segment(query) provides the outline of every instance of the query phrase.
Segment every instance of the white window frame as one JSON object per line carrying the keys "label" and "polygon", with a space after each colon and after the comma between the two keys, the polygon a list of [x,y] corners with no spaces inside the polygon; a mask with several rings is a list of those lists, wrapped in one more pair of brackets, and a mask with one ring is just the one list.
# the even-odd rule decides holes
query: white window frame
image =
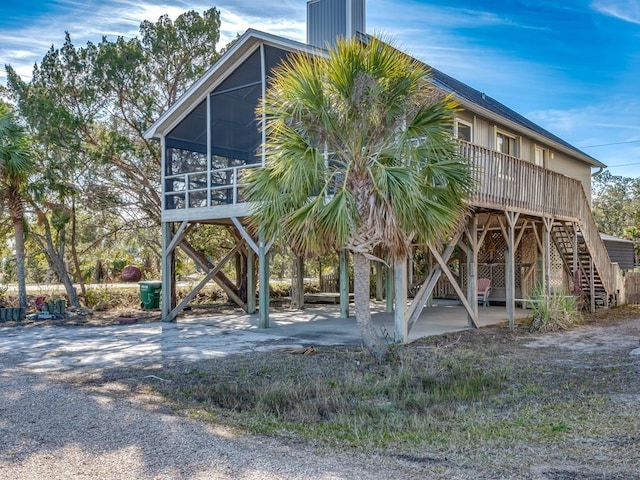
{"label": "white window frame", "polygon": [[470,132],[470,138],[469,142],[472,143],[474,142],[474,131],[473,124],[470,122],[464,120],[458,119],[455,120],[454,129],[454,135],[456,139],[459,139],[464,140],[459,137],[459,132],[458,128],[460,124],[461,124],[469,128]]}
{"label": "white window frame", "polygon": [[[500,129],[496,129],[495,140],[495,149],[496,151],[512,157],[519,158],[519,143],[518,136],[509,132]],[[500,136],[507,137],[513,140],[514,148],[515,152],[506,153],[500,151],[499,146],[498,137]]]}
{"label": "white window frame", "polygon": [[[533,162],[534,164],[541,167],[545,167],[546,160],[547,154],[546,155],[546,150],[544,147],[537,145],[534,146],[534,151]],[[538,150],[542,154],[541,161],[543,163],[538,163],[537,160],[537,154]]]}

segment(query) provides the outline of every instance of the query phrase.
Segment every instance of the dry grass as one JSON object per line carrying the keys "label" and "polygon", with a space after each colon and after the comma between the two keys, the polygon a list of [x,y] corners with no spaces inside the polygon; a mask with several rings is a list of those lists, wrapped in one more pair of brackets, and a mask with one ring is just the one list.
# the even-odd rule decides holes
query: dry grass
{"label": "dry grass", "polygon": [[278,437],[283,441],[316,445],[329,451],[350,449],[393,458],[419,471],[418,478],[538,479],[615,480],[640,478],[640,423],[637,418],[640,395],[640,356],[628,355],[632,349],[640,347],[640,310],[632,306],[585,315],[582,326],[566,331],[550,333],[531,332],[524,326],[512,333],[504,328],[485,328],[433,337],[395,348],[390,363],[381,366],[370,360],[360,348],[315,346],[316,355],[295,355],[289,350],[233,356],[219,359],[136,372],[130,369],[105,373],[101,380],[94,377],[91,382],[128,381],[133,392],[155,390],[174,411],[205,421],[226,425],[249,433]]}
{"label": "dry grass", "polygon": [[[387,365],[375,365],[360,349],[343,347],[317,348],[317,355],[307,356],[276,352],[237,356],[159,371],[156,375],[172,380],[153,387],[192,414],[254,432],[323,444],[370,449],[400,448],[409,452],[431,449],[455,452],[461,449],[478,452],[488,448],[506,448],[515,444],[540,445],[552,450],[566,442],[587,441],[597,445],[615,438],[640,438],[640,425],[636,419],[640,388],[638,359],[614,348],[607,354],[576,353],[559,348],[535,349],[524,346],[541,335],[522,330],[511,333],[498,327],[428,338],[410,345],[394,348],[392,359]],[[628,323],[615,320],[611,328],[624,328]],[[619,400],[635,398],[636,403]]]}
{"label": "dry grass", "polygon": [[552,293],[546,302],[544,295],[538,293],[532,307],[533,316],[530,328],[535,331],[544,332],[549,332],[561,330],[567,330],[575,326],[581,322],[582,316],[578,308],[578,302],[576,297],[571,296],[561,293]]}

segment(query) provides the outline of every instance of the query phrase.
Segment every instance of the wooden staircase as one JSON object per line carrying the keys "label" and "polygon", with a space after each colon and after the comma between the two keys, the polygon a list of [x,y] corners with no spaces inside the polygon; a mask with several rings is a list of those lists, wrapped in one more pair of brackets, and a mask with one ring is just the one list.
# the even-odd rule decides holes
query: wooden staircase
{"label": "wooden staircase", "polygon": [[606,290],[601,277],[589,251],[583,235],[577,223],[564,221],[555,221],[551,230],[551,238],[561,257],[565,270],[573,280],[573,293],[584,298],[586,304],[591,303],[592,296],[594,305],[607,306],[609,301],[609,296]]}
{"label": "wooden staircase", "polygon": [[[474,165],[476,184],[475,192],[470,199],[471,206],[494,210],[511,211],[525,215],[553,220],[550,235],[560,254],[567,273],[574,278],[574,289],[589,301],[592,309],[599,305],[607,306],[616,301],[620,276],[618,265],[612,263],[599,233],[591,211],[590,203],[580,181],[516,158],[460,140],[460,153]],[[575,258],[576,265],[574,269],[574,249],[576,253]]]}

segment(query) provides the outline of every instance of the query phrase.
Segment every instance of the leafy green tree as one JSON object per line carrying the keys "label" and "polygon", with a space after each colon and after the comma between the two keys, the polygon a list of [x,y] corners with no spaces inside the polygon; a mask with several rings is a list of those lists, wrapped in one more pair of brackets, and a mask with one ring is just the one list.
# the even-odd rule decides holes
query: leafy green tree
{"label": "leafy green tree", "polygon": [[119,194],[123,203],[135,208],[137,212],[159,223],[160,211],[159,183],[161,155],[157,143],[144,139],[143,133],[219,56],[215,46],[219,39],[220,18],[218,10],[212,7],[201,15],[194,11],[185,12],[174,21],[165,15],[155,22],[144,21],[140,27],[141,38],[109,40],[105,38],[97,45],[90,42],[83,48],[74,46],[68,33],[61,49],[52,48],[35,68],[32,81],[24,83],[11,67],[7,66],[9,88],[32,127],[46,133],[48,141],[66,150],[67,156],[83,157],[81,162],[91,161],[103,165],[104,184]]}
{"label": "leafy green tree", "polygon": [[636,195],[638,187],[637,179],[613,175],[607,170],[593,179],[593,193],[592,208],[596,222],[600,231],[607,234],[622,237],[625,229],[635,225],[640,207],[640,198]]}
{"label": "leafy green tree", "polygon": [[[161,155],[157,143],[145,140],[142,133],[220,56],[215,47],[219,39],[220,19],[218,9],[212,8],[202,13],[189,11],[172,20],[166,15],[154,22],[142,21],[139,38],[109,40],[105,38],[97,44],[89,43],[83,47],[74,46],[69,35],[60,49],[51,48],[35,68],[30,82],[24,82],[10,66],[6,67],[8,74],[8,90],[26,121],[36,146],[39,174],[34,185],[33,206],[39,220],[37,243],[46,254],[51,267],[66,284],[72,285],[66,265],[72,264],[77,282],[85,278],[80,268],[88,263],[81,255],[102,256],[94,248],[102,245],[100,238],[113,240],[124,232],[141,243],[140,251],[160,251],[158,227],[161,213],[160,187]],[[86,239],[93,248],[82,247],[81,232],[98,231],[95,239]]]}
{"label": "leafy green tree", "polygon": [[640,179],[636,178],[612,175],[608,170],[594,178],[592,185],[592,211],[600,232],[627,239],[633,241],[637,257],[640,256]]}
{"label": "leafy green tree", "polygon": [[386,42],[372,38],[370,42],[342,41],[324,57],[301,54],[293,55],[276,71],[259,116],[266,114],[267,164],[264,169],[255,169],[249,177],[248,196],[255,204],[254,219],[262,235],[269,237],[284,235],[296,251],[308,256],[334,249],[347,249],[353,254],[355,314],[367,351],[381,361],[389,348],[374,329],[370,311],[370,263],[376,248],[382,248],[392,262],[406,260],[412,241],[431,242],[450,231],[460,221],[472,181],[470,168],[459,156],[450,134],[455,110],[454,102],[431,87],[425,66],[401,53]]}
{"label": "leafy green tree", "polygon": [[15,242],[19,301],[19,306],[27,308],[27,302],[25,264],[24,197],[28,178],[33,169],[33,164],[28,140],[23,128],[18,124],[10,108],[6,103],[0,102],[0,198],[3,204],[7,209],[13,226]]}
{"label": "leafy green tree", "polygon": [[[85,74],[87,67],[94,63],[97,53],[96,48],[76,49],[67,33],[62,49],[56,49],[52,47],[34,69],[31,82],[27,85],[8,67],[8,85],[30,130],[37,168],[30,185],[29,203],[38,221],[32,232],[33,243],[44,253],[50,268],[64,285],[71,305],[78,306],[79,302],[67,264],[72,263],[76,268],[76,280],[80,281],[83,289],[82,276],[77,270],[79,264],[75,234],[77,228],[76,215],[76,205],[83,190],[90,195],[95,191],[93,178],[97,178],[104,169],[90,155],[91,150],[82,136],[93,128],[101,100],[97,91],[97,83]],[[104,200],[85,204],[94,208],[104,205]],[[69,256],[73,262],[67,262]]]}

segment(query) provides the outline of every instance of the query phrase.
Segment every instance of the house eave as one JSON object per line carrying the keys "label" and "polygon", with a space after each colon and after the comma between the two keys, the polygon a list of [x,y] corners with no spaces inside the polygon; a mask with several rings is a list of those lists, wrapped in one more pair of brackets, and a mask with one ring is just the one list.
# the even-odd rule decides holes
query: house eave
{"label": "house eave", "polygon": [[324,54],[323,50],[289,39],[253,29],[248,29],[233,46],[220,57],[186,92],[143,133],[145,139],[160,138],[165,135],[189,112],[192,107],[202,101],[215,86],[225,78],[225,74],[235,68],[261,43],[286,50],[318,54]]}
{"label": "house eave", "polygon": [[483,107],[459,95],[454,92],[453,95],[457,103],[461,106],[470,111],[506,127],[516,132],[527,136],[560,152],[564,153],[585,163],[592,167],[605,168],[608,166],[579,150],[570,148],[552,139],[525,127]]}

